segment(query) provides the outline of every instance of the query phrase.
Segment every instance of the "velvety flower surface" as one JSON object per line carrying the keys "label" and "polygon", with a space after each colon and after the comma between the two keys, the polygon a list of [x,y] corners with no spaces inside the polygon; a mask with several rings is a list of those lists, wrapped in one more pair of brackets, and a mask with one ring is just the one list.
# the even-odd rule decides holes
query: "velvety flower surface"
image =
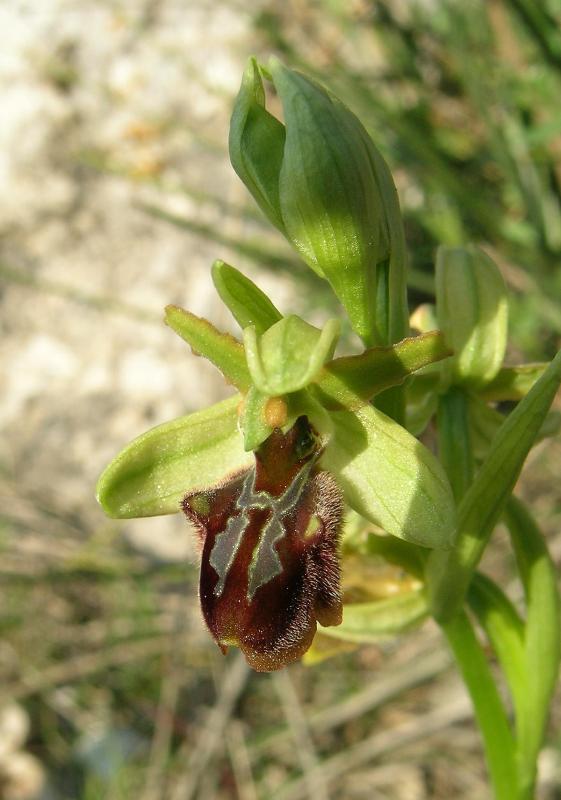
{"label": "velvety flower surface", "polygon": [[319,621],[323,626],[338,625],[342,618],[338,540],[343,508],[341,493],[331,475],[318,468],[321,445],[306,417],[301,417],[285,435],[277,428],[255,453],[255,464],[215,489],[185,496],[181,506],[197,529],[202,547],[200,598],[203,615],[210,631],[224,652],[228,645],[236,645],[243,651],[250,666],[259,671],[275,670],[301,657],[311,645]]}

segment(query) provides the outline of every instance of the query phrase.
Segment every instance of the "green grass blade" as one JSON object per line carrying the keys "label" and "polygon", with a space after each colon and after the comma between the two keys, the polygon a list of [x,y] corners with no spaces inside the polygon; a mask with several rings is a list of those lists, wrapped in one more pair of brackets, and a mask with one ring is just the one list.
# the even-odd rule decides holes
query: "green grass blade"
{"label": "green grass blade", "polygon": [[542,745],[552,697],[557,681],[561,656],[561,607],[555,567],[549,554],[544,540],[532,517],[520,501],[512,497],[506,510],[506,519],[516,556],[518,566],[524,588],[527,610],[525,642],[525,659],[528,678],[527,688],[524,698],[524,709],[517,723],[519,744],[519,766],[522,786],[527,790],[525,796],[531,797],[535,776],[537,758]]}

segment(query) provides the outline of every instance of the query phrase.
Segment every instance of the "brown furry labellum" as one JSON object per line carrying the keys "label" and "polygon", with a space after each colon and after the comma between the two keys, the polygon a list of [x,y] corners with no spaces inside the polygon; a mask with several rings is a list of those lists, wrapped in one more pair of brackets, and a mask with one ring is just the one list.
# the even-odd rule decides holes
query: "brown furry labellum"
{"label": "brown furry labellum", "polygon": [[322,448],[307,418],[302,416],[285,435],[277,428],[256,452],[254,466],[212,490],[184,497],[183,511],[196,527],[202,547],[200,598],[203,615],[211,633],[224,653],[229,645],[236,645],[242,650],[250,666],[259,671],[276,670],[301,657],[311,645],[319,621],[324,626],[340,624],[342,617],[338,539],[343,507],[341,493],[332,476],[317,467]]}

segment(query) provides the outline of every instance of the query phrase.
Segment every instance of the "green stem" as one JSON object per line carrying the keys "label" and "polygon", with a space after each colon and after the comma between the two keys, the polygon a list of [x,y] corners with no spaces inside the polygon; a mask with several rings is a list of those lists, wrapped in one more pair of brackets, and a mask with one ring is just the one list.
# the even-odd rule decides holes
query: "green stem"
{"label": "green stem", "polygon": [[488,663],[466,613],[462,612],[441,626],[453,652],[472,700],[477,721],[482,735],[486,759],[496,800],[515,800],[519,797],[518,792],[515,747],[507,716],[493,679]]}
{"label": "green stem", "polygon": [[[376,282],[376,302],[375,315],[376,337],[383,345],[391,345],[403,337],[393,336],[391,323],[392,317],[392,304],[394,300],[391,295],[390,272],[390,261],[389,259],[377,265]],[[374,399],[373,404],[377,408],[400,424],[404,426],[405,416],[405,407],[404,392],[402,386],[395,386],[381,393]],[[371,342],[365,341],[367,347],[377,344],[373,337]]]}
{"label": "green stem", "polygon": [[534,386],[502,424],[492,442],[486,457],[476,473],[473,481],[458,506],[458,534],[455,547],[451,550],[432,551],[427,565],[427,580],[433,616],[440,621],[450,618],[462,608],[467,590],[474,571],[486,547],[492,532],[506,504],[521,470],[525,459],[537,436],[561,382],[561,350]]}
{"label": "green stem", "polygon": [[459,502],[467,490],[473,479],[474,467],[468,416],[468,397],[464,390],[458,387],[452,386],[447,393],[440,397],[437,414],[438,440],[439,459],[444,467],[452,488],[455,499]]}

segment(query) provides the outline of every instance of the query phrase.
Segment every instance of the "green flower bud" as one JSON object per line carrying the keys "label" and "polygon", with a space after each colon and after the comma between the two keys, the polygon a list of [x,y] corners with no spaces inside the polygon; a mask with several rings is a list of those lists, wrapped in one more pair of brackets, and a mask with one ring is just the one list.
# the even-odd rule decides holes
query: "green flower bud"
{"label": "green flower bud", "polygon": [[277,59],[270,62],[270,77],[283,105],[285,126],[265,110],[265,97],[262,80],[257,63],[251,59],[245,72],[232,117],[230,136],[230,155],[233,166],[267,216],[288,239],[309,266],[319,275],[328,280],[347,312],[355,331],[369,344],[385,344],[402,339],[407,330],[403,231],[396,190],[387,166],[360,122],[339,100],[304,75],[287,69]]}
{"label": "green flower bud", "polygon": [[436,283],[437,317],[447,343],[455,353],[451,366],[455,382],[480,387],[494,379],[502,364],[506,347],[508,316],[508,305],[504,281],[494,262],[482,251],[473,245],[463,247],[440,247],[436,262]]}

